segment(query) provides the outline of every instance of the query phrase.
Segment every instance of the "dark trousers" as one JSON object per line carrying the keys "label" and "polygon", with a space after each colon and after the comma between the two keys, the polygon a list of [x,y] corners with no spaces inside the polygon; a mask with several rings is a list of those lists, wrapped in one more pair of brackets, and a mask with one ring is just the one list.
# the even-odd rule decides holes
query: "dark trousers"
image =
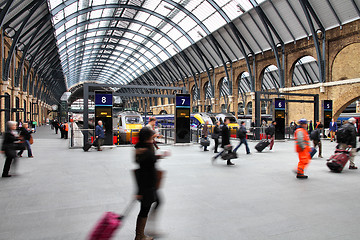
{"label": "dark trousers", "polygon": [[55,127],[55,133],[58,134],[58,127]]}
{"label": "dark trousers", "polygon": [[64,131],[64,139],[68,139],[68,131]]}
{"label": "dark trousers", "polygon": [[15,161],[16,155],[16,151],[12,150],[7,150],[5,151],[6,159],[4,165],[3,171],[2,175],[5,176],[9,174],[9,172],[11,165],[13,161],[14,159]]}
{"label": "dark trousers", "polygon": [[[203,135],[202,138],[204,139],[208,139],[206,138],[208,137]],[[207,146],[204,146],[204,151],[206,151],[207,150]]]}
{"label": "dark trousers", "polygon": [[60,130],[61,134],[61,138],[64,138],[64,130]]}
{"label": "dark trousers", "polygon": [[218,152],[219,140],[220,139],[216,138],[214,139],[215,143],[214,152],[217,153]]}
{"label": "dark trousers", "polygon": [[[27,140],[25,140],[24,144],[28,152],[28,157],[31,157],[32,155],[31,145],[29,141]],[[21,156],[24,150],[25,149],[23,149],[19,151],[18,154],[20,156]]]}
{"label": "dark trousers", "polygon": [[246,153],[249,154],[250,152],[250,148],[249,150],[248,144],[246,138],[242,138],[241,137],[240,142],[236,148],[235,148],[233,152],[237,152],[238,148],[244,143],[246,148]]}
{"label": "dark trousers", "polygon": [[321,140],[313,140],[314,147],[315,149],[318,145],[319,151],[318,155],[319,157],[322,156],[322,145]]}
{"label": "dark trousers", "polygon": [[275,136],[273,135],[274,136],[268,135],[267,134],[267,139],[270,139],[270,146],[269,144],[270,150],[272,150],[274,143]]}
{"label": "dark trousers", "polygon": [[95,141],[97,141],[97,146],[98,150],[100,150],[102,145],[104,144],[104,139],[103,138],[99,138]]}

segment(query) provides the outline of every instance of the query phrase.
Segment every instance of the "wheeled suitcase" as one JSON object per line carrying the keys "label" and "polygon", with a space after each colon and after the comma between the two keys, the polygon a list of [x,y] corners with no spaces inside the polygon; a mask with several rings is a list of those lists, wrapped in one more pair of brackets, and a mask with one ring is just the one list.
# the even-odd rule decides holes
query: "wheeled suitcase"
{"label": "wheeled suitcase", "polygon": [[270,145],[270,142],[267,140],[263,140],[259,142],[255,147],[255,148],[258,152],[262,152],[266,147]]}
{"label": "wheeled suitcase", "polygon": [[83,149],[85,152],[89,150],[91,148],[92,144],[87,142],[87,144],[86,142],[83,148]]}
{"label": "wheeled suitcase", "polygon": [[106,212],[98,222],[95,227],[91,232],[88,238],[88,240],[106,240],[111,239],[117,229],[122,225],[122,221],[124,217],[128,215],[128,214],[132,208],[135,202],[135,200],[133,200],[129,205],[125,211],[126,212],[122,215],[117,214],[112,212]]}
{"label": "wheeled suitcase", "polygon": [[312,159],[313,157],[317,152],[318,151],[314,148],[311,148],[310,155]]}
{"label": "wheeled suitcase", "polygon": [[345,150],[336,149],[335,154],[330,157],[331,158],[327,160],[327,165],[331,171],[339,173],[341,172],[348,161],[350,157],[351,154],[349,149]]}

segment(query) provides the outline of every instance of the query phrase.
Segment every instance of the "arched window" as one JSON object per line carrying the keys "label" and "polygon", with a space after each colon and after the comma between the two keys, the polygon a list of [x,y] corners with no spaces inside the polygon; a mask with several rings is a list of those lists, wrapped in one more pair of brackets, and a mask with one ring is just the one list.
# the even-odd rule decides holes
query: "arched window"
{"label": "arched window", "polygon": [[251,115],[252,113],[252,102],[250,102],[247,104],[246,113],[247,114]]}
{"label": "arched window", "polygon": [[280,89],[280,78],[278,73],[278,69],[275,65],[271,65],[267,67],[266,67],[263,74],[262,83],[262,88],[260,88],[264,91]]}
{"label": "arched window", "polygon": [[311,56],[305,56],[298,60],[295,64],[292,76],[292,86],[296,86],[312,84],[318,83],[320,82],[319,73],[318,63],[317,63],[316,59]]}

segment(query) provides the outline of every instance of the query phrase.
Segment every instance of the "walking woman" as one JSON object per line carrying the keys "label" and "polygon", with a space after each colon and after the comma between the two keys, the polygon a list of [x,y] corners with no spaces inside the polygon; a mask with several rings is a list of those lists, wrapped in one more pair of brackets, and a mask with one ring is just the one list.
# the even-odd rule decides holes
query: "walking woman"
{"label": "walking woman", "polygon": [[3,170],[2,176],[3,178],[12,176],[9,173],[10,167],[12,163],[16,158],[16,143],[14,142],[18,141],[18,134],[16,130],[17,128],[17,122],[13,121],[8,121],[7,124],[8,129],[7,130],[4,135],[4,138],[2,147],[2,151],[5,152],[6,158]]}
{"label": "walking woman", "polygon": [[156,135],[155,132],[146,127],[144,127],[139,133],[139,142],[135,146],[136,152],[135,161],[140,165],[139,169],[135,170],[136,179],[138,187],[137,198],[141,203],[140,211],[137,218],[136,229],[136,235],[135,240],[151,240],[154,238],[149,237],[144,234],[144,230],[146,225],[148,215],[152,204],[158,200],[157,190],[159,183],[157,172],[158,172],[155,166],[157,159],[163,157],[167,154],[161,155],[155,155],[155,151],[153,143]]}

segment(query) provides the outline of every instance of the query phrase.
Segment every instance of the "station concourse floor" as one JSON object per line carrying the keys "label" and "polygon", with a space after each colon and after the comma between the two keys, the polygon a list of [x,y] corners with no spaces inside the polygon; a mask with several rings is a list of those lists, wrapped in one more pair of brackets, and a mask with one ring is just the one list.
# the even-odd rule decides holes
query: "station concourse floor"
{"label": "station concourse floor", "polygon": [[[200,150],[199,145],[183,146],[160,146],[171,151],[173,155],[158,162],[159,168],[166,171],[162,189],[163,203],[158,227],[167,235],[160,239],[179,240],[272,240],[278,239],[295,240],[315,240],[328,239],[348,240],[360,238],[360,189],[359,185],[360,170],[350,170],[346,167],[341,174],[330,173],[325,164],[327,159],[332,153],[336,144],[325,140],[323,144],[323,159],[314,157],[308,169],[309,180],[298,180],[292,171],[298,163],[293,141],[276,142],[273,151],[266,150],[262,153],[256,153],[254,149],[255,142],[249,142],[252,154],[246,156],[244,146],[238,150],[239,158],[233,161],[236,166],[227,166],[225,161],[218,159],[215,165],[211,164],[212,151],[204,152]],[[27,151],[18,161],[15,177],[0,179],[0,240],[6,240],[76,240],[84,239],[105,211],[113,211],[121,213],[133,196],[134,184],[131,170],[135,168],[132,147],[117,147],[100,152],[93,150],[84,153],[82,149],[69,149],[67,141],[62,139],[51,130],[49,126],[39,127],[34,136],[33,152],[35,159],[27,158]],[[138,202],[113,239],[134,240],[135,220],[140,207]],[[2,155],[0,163],[2,168],[5,159]],[[354,161],[360,164],[358,155]]]}

